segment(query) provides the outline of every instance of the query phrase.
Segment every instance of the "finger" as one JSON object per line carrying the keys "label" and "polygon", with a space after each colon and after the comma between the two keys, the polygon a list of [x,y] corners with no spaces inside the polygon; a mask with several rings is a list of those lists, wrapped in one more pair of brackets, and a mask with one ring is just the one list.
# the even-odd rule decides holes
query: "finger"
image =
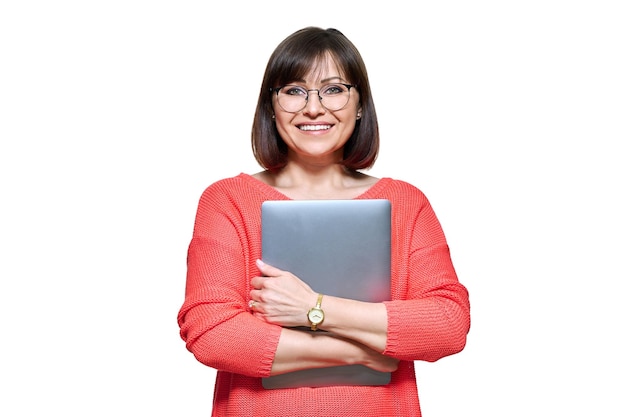
{"label": "finger", "polygon": [[261,289],[263,286],[264,281],[268,278],[262,277],[255,277],[251,279],[250,284],[252,288],[257,289]]}
{"label": "finger", "polygon": [[259,270],[262,274],[263,275],[269,277],[273,277],[278,276],[284,273],[284,271],[280,270],[280,269],[266,263],[259,259],[257,259],[256,263]]}
{"label": "finger", "polygon": [[259,312],[260,310],[261,304],[259,301],[252,299],[250,299],[248,303],[248,305],[249,309],[253,312]]}
{"label": "finger", "polygon": [[252,300],[249,300],[248,307],[251,313],[256,316],[258,317],[258,315],[264,313],[264,309],[262,308],[262,304],[258,301],[254,300],[250,299]]}
{"label": "finger", "polygon": [[251,300],[253,300],[257,301],[257,302],[261,300],[262,291],[259,289],[252,289],[251,291],[250,289],[249,296]]}

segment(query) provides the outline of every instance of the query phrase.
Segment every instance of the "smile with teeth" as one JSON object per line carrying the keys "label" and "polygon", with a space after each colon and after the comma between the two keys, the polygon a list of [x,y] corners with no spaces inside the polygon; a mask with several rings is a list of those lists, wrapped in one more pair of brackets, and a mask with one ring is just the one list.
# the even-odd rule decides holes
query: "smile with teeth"
{"label": "smile with teeth", "polygon": [[308,131],[314,131],[327,130],[331,128],[333,126],[329,125],[301,125],[297,127],[301,130]]}

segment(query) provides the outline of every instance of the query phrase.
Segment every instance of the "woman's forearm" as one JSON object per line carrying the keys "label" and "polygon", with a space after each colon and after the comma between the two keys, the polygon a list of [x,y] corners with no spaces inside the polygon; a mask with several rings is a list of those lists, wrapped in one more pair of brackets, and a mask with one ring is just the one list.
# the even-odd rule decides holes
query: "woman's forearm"
{"label": "woman's forearm", "polygon": [[378,352],[383,352],[386,346],[387,340],[387,311],[384,303],[370,303],[328,296],[324,296],[322,306],[325,313],[325,318],[320,328],[342,337],[350,339],[365,345]]}
{"label": "woman's forearm", "polygon": [[351,340],[323,331],[311,332],[284,328],[281,333],[272,368],[271,374],[276,375],[299,370],[344,365],[361,364],[380,371],[394,371],[397,367],[397,359],[386,357],[366,346]]}

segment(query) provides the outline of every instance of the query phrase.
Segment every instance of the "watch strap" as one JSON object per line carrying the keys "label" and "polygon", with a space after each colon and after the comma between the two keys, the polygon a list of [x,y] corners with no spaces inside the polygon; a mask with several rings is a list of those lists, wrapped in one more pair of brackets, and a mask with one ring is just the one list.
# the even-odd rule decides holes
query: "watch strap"
{"label": "watch strap", "polygon": [[[316,304],[314,308],[317,309],[321,310],[321,306],[323,297],[323,294],[319,293],[318,295]],[[317,329],[317,324],[319,323],[315,323],[311,322],[311,330],[316,331]]]}
{"label": "watch strap", "polygon": [[323,298],[323,294],[319,293],[321,294],[318,294],[317,302],[316,304],[316,308],[321,308],[322,298]]}

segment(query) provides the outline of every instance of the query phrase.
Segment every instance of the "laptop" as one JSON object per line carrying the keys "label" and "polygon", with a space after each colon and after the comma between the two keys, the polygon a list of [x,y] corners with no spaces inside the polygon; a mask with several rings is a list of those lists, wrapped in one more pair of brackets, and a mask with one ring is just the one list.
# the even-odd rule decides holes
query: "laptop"
{"label": "laptop", "polygon": [[[293,273],[308,284],[318,293],[363,301],[378,302],[390,300],[391,250],[391,203],[384,199],[359,199],[355,200],[280,200],[263,202],[261,209],[262,231],[262,257],[264,262]],[[262,379],[262,385],[267,389],[302,387],[316,387],[336,385],[384,385],[390,382],[391,373],[375,371],[362,365],[348,365],[298,371]],[[312,331],[301,327],[301,331]]]}

